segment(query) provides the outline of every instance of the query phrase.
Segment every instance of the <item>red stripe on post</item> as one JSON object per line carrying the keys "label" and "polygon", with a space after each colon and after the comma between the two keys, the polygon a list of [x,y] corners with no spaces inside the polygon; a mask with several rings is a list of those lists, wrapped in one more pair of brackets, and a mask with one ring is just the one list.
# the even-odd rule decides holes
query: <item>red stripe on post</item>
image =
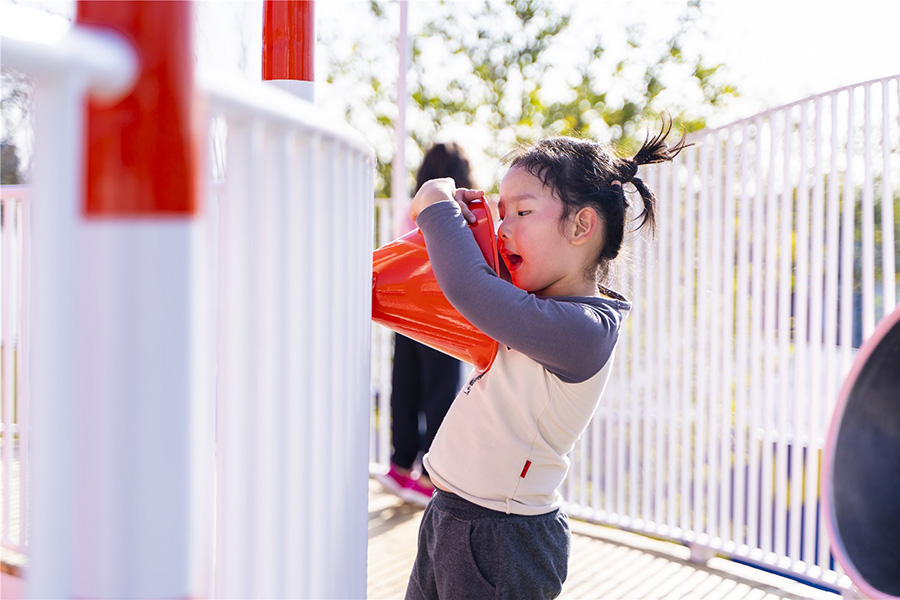
{"label": "red stripe on post", "polygon": [[188,1],[100,1],[78,0],[76,20],[78,24],[114,28],[134,44],[140,63],[138,79],[133,92],[112,105],[93,100],[88,101],[87,109],[85,198],[83,210],[86,217],[133,217],[192,216],[197,212],[200,123],[193,113],[194,86],[192,36],[192,3]]}
{"label": "red stripe on post", "polygon": [[314,49],[315,45],[314,2],[310,0],[266,0],[264,8],[262,79],[267,81],[280,80],[314,81]]}

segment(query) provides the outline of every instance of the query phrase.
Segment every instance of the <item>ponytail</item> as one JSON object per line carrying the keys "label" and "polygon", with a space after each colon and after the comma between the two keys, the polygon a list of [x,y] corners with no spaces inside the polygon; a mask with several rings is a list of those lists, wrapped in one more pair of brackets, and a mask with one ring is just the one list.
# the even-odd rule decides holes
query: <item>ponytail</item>
{"label": "ponytail", "polygon": [[684,134],[677,143],[672,146],[666,145],[666,140],[670,133],[673,125],[672,120],[663,114],[661,130],[652,138],[648,135],[638,152],[630,159],[619,159],[619,170],[622,181],[632,183],[643,200],[643,210],[637,218],[642,220],[635,230],[641,229],[645,224],[649,224],[651,233],[655,232],[655,210],[656,198],[653,192],[641,179],[636,176],[640,165],[649,164],[656,164],[671,161],[685,148],[691,145],[686,142]]}

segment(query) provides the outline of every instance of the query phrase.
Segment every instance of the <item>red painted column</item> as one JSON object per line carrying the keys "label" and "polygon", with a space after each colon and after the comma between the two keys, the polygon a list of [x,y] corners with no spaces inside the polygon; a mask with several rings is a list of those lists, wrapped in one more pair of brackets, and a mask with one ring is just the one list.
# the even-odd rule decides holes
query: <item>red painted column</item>
{"label": "red painted column", "polygon": [[[314,79],[314,51],[315,45],[314,2],[310,0],[266,0],[264,7],[263,42],[262,77],[264,81],[274,81],[286,83],[283,87],[296,95],[312,100],[312,83]],[[295,82],[308,82],[301,85]]]}
{"label": "red painted column", "polygon": [[78,0],[76,20],[78,24],[113,28],[126,37],[135,45],[140,61],[138,80],[132,93],[110,106],[95,100],[88,102],[86,142],[87,170],[85,180],[84,213],[87,217],[181,217],[194,215],[197,210],[197,176],[199,141],[198,120],[192,112],[192,99],[194,94],[191,1],[98,1]]}

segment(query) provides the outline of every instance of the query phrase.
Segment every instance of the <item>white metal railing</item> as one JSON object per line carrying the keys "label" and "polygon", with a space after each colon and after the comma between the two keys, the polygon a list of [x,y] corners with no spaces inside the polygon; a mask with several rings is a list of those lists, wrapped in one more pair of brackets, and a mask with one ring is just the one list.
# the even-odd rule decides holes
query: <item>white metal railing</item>
{"label": "white metal railing", "polygon": [[575,515],[663,536],[834,586],[838,578],[822,518],[818,476],[825,433],[841,382],[859,345],[896,303],[896,211],[900,197],[897,77],[835,90],[699,135],[673,166],[654,170],[649,184],[660,193],[663,220],[657,240],[638,243],[636,267],[626,274],[635,304],[605,401],[575,457],[567,491]]}
{"label": "white metal railing", "polygon": [[364,594],[367,526],[367,453],[370,344],[373,164],[369,149],[350,131],[315,120],[310,107],[273,88],[242,89],[206,82],[212,116],[224,140],[224,181],[214,187],[210,205],[218,206],[219,240],[217,507],[216,595],[223,597],[354,597]]}
{"label": "white metal railing", "polygon": [[28,484],[28,415],[27,386],[22,384],[27,378],[27,354],[22,351],[22,340],[26,339],[27,305],[23,300],[27,289],[28,260],[24,234],[27,229],[27,188],[23,186],[1,186],[0,191],[0,345],[0,356],[2,360],[0,371],[0,392],[2,396],[2,417],[0,421],[0,481],[2,488],[0,495],[0,532],[3,551],[24,554],[28,539],[28,517],[26,500]]}
{"label": "white metal railing", "polygon": [[[699,557],[719,554],[835,588],[849,584],[833,561],[823,519],[819,476],[824,438],[839,388],[857,348],[897,303],[897,214],[900,201],[900,101],[897,76],[834,90],[693,136],[693,143],[672,165],[648,170],[647,182],[659,196],[660,226],[656,240],[635,239],[631,264],[620,267],[620,285],[635,301],[618,346],[614,370],[602,403],[576,449],[564,491],[571,515],[689,544]],[[390,340],[376,331],[374,386],[379,402],[370,457],[376,469],[389,461]]]}
{"label": "white metal railing", "polygon": [[[2,284],[3,426],[2,486],[3,550],[28,554],[28,574],[47,573],[28,593],[77,596],[74,588],[98,590],[112,581],[106,575],[117,573],[119,584],[129,575],[110,566],[118,557],[100,554],[76,559],[71,537],[93,481],[108,482],[108,476],[76,462],[67,473],[58,464],[52,469],[79,495],[41,496],[40,510],[34,508],[38,494],[30,495],[28,448],[41,450],[45,469],[60,452],[47,453],[47,409],[40,430],[25,421],[32,387],[53,378],[46,371],[29,378],[27,356],[31,356],[28,313],[36,295],[21,297],[30,279],[29,247],[43,253],[34,270],[73,241],[79,257],[101,257],[76,245],[90,239],[95,251],[134,237],[150,242],[155,229],[178,229],[179,245],[162,253],[177,258],[198,284],[184,338],[169,339],[174,351],[201,357],[193,374],[189,434],[179,430],[192,445],[170,468],[202,482],[175,503],[184,514],[156,514],[126,530],[116,530],[117,519],[100,516],[94,524],[119,542],[182,557],[176,570],[139,582],[142,590],[191,589],[221,597],[358,597],[365,593],[366,578],[368,409],[370,345],[373,156],[368,146],[350,129],[322,118],[312,105],[264,83],[200,82],[210,136],[208,186],[195,222],[171,225],[157,221],[79,223],[82,109],[87,89],[116,80],[117,57],[109,56],[97,66],[93,33],[76,28],[40,45],[16,39],[11,62],[35,79],[35,189],[3,186]],[[44,200],[42,230],[45,235],[58,199],[50,191],[64,197],[65,236],[51,253],[34,239],[27,216],[30,196]],[[140,544],[133,537],[138,529],[153,536],[154,521],[183,524],[192,531],[176,541],[156,534],[152,543]],[[83,298],[91,295],[76,279],[91,269],[73,258],[53,271]],[[60,545],[43,544],[41,561],[33,561],[37,544],[29,545],[27,508],[47,541],[58,524]],[[92,430],[71,420],[75,406],[54,424],[89,436]],[[51,122],[63,125],[65,143],[53,145]],[[68,303],[68,296],[43,298],[44,313],[51,302]],[[146,285],[166,295],[172,290],[156,281]],[[172,440],[156,439],[164,456]],[[214,471],[217,495],[206,493]],[[60,324],[76,312],[60,309]],[[73,377],[79,365],[70,363],[66,377]],[[42,273],[45,287],[56,280]]]}

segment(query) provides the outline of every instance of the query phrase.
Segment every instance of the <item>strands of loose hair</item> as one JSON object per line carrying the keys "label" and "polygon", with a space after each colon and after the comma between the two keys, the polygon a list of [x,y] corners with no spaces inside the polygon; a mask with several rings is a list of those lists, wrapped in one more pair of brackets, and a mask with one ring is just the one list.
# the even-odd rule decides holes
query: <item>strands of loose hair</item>
{"label": "strands of loose hair", "polygon": [[671,132],[673,125],[673,120],[664,114],[662,118],[662,126],[659,132],[651,138],[649,132],[642,146],[632,158],[623,160],[628,172],[623,174],[623,179],[631,183],[642,198],[643,210],[636,218],[642,220],[635,229],[635,231],[643,228],[645,224],[649,225],[651,234],[655,233],[655,213],[656,197],[652,190],[641,179],[636,176],[639,166],[647,164],[657,164],[671,161],[685,148],[693,144],[687,143],[685,133],[676,144],[669,146],[666,141]]}

